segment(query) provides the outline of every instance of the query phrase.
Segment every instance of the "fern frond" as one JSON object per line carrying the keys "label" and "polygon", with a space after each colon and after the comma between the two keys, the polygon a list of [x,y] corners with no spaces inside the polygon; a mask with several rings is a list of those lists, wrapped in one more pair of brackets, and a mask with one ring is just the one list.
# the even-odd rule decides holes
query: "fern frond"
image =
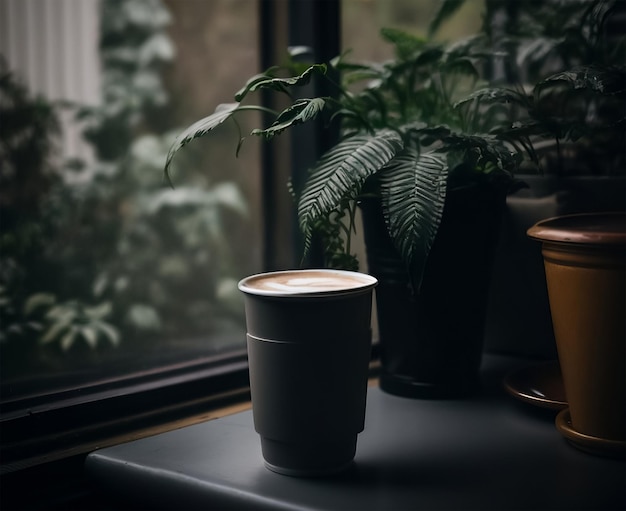
{"label": "fern frond", "polygon": [[399,134],[390,130],[385,130],[372,135],[357,135],[343,140],[326,153],[310,172],[298,202],[298,214],[300,227],[304,236],[305,254],[310,245],[313,228],[318,219],[335,210],[346,199],[356,197],[367,178],[385,166],[403,146],[403,142]]}
{"label": "fern frond", "polygon": [[418,149],[411,146],[395,157],[392,162],[379,173],[383,211],[390,235],[398,251],[411,272],[414,283],[419,287],[428,254],[431,248],[441,220],[446,195],[447,179],[447,164],[444,156],[433,153],[420,153]]}

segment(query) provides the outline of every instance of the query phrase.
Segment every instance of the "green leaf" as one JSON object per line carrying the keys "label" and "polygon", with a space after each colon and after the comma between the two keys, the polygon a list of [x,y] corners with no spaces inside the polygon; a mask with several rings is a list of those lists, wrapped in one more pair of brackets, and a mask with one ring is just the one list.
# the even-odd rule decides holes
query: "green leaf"
{"label": "green leaf", "polygon": [[56,303],[56,298],[54,294],[48,293],[37,293],[28,297],[24,305],[23,312],[24,310],[24,315],[29,316],[36,310],[42,307],[50,306]]}
{"label": "green leaf", "polygon": [[137,209],[140,213],[147,215],[154,215],[164,209],[179,210],[194,208],[209,210],[214,210],[219,207],[226,207],[244,216],[248,213],[247,204],[245,198],[235,183],[227,181],[218,183],[208,190],[190,186],[184,186],[174,189],[161,189],[150,195],[147,200],[139,201]]}
{"label": "green leaf", "polygon": [[69,324],[75,320],[77,316],[76,308],[73,302],[65,302],[65,303],[53,306],[46,312],[45,317],[50,320],[54,322],[64,322]]}
{"label": "green leaf", "polygon": [[40,339],[40,344],[47,344],[55,340],[65,331],[70,327],[70,322],[57,322],[59,323],[54,323],[48,328],[44,334]]}
{"label": "green leaf", "polygon": [[289,88],[297,86],[302,86],[308,84],[314,74],[324,75],[327,70],[326,64],[314,64],[306,69],[304,72],[297,76],[284,78],[276,77],[266,74],[257,75],[251,78],[235,95],[235,100],[241,102],[249,93],[254,92],[260,89],[267,89],[279,92],[287,93]]}
{"label": "green leaf", "polygon": [[[428,68],[428,66],[440,66],[442,59],[445,55],[443,48],[437,45],[430,45],[425,48],[416,56],[412,62],[407,63],[400,62],[398,68],[400,69],[408,65],[417,69],[422,68]],[[426,69],[428,74],[432,73],[432,69]],[[397,69],[393,71],[397,73]]]}
{"label": "green leaf", "polygon": [[94,327],[98,329],[110,343],[114,346],[118,346],[120,342],[120,336],[119,332],[115,327],[108,323],[100,321],[94,323]]}
{"label": "green leaf", "polygon": [[276,135],[289,128],[316,118],[319,113],[323,111],[327,101],[327,98],[315,98],[311,99],[300,99],[294,102],[294,104],[284,110],[280,114],[271,126],[265,129],[256,129],[252,131],[252,135],[259,135],[263,136],[267,139],[271,139]]}
{"label": "green leaf", "polygon": [[528,102],[528,98],[515,90],[503,88],[484,88],[476,91],[454,104],[454,108],[456,108],[474,100],[490,102],[511,103],[527,106]]}
{"label": "green leaf", "polygon": [[529,120],[527,121],[517,121],[512,123],[510,127],[497,130],[498,137],[506,140],[511,139],[517,139],[523,137],[535,136],[536,135],[544,137],[548,137],[552,134],[546,127],[545,123],[542,123],[535,120]]}
{"label": "green leaf", "polygon": [[[465,57],[461,58],[456,58],[448,60],[441,66],[442,71],[450,75],[465,75],[478,81],[480,74],[475,63],[471,58]],[[457,80],[458,80],[458,77],[452,77]]]}
{"label": "green leaf", "polygon": [[502,57],[506,57],[509,55],[505,52],[499,51],[493,49],[491,41],[487,39],[485,34],[477,33],[451,42],[445,46],[445,52],[446,60],[451,61],[457,59],[479,59],[492,58],[497,56]]}
{"label": "green leaf", "polygon": [[422,49],[426,42],[423,38],[418,37],[399,29],[385,27],[380,30],[381,38],[394,45],[397,57],[400,59],[406,59],[412,54]]}
{"label": "green leaf", "polygon": [[448,153],[453,153],[459,151],[464,151],[465,155],[463,158],[464,162],[476,166],[476,170],[488,168],[492,166],[505,173],[510,173],[517,165],[518,154],[509,150],[497,136],[487,135],[474,136],[461,133],[453,133],[445,138],[443,147],[438,149],[437,152]]}
{"label": "green leaf", "polygon": [[554,74],[542,81],[538,83],[536,87],[540,88],[555,82],[564,82],[574,89],[586,89],[603,94],[618,94],[626,92],[626,75],[624,67],[608,67],[586,66],[581,66],[574,69]]}
{"label": "green leaf", "polygon": [[169,168],[175,154],[184,146],[195,139],[203,136],[210,132],[230,118],[240,109],[240,103],[231,103],[227,104],[219,104],[214,113],[194,123],[177,136],[170,148],[168,152],[164,169],[164,174],[167,182],[171,184],[171,180],[169,172]]}
{"label": "green leaf", "polygon": [[552,52],[558,49],[559,45],[563,44],[565,37],[560,37],[556,38],[539,35],[535,35],[534,37],[520,46],[515,63],[520,67],[524,68],[535,63],[540,63],[545,62]]}
{"label": "green leaf", "polygon": [[431,37],[439,30],[440,26],[454,14],[461,7],[465,0],[444,0],[440,8],[431,22],[428,29],[429,37]]}
{"label": "green leaf", "polygon": [[313,228],[318,219],[337,209],[345,199],[356,197],[366,179],[386,165],[402,147],[403,143],[399,134],[390,130],[384,130],[373,135],[357,135],[343,140],[327,152],[310,172],[298,203],[298,214],[300,227],[304,236],[305,254],[310,245]]}
{"label": "green leaf", "polygon": [[266,72],[254,75],[246,81],[245,85],[241,89],[235,93],[234,97],[237,102],[241,102],[244,97],[249,93],[251,89],[259,83],[270,80],[274,78],[272,74]]}
{"label": "green leaf", "polygon": [[80,331],[74,326],[69,329],[61,339],[60,342],[61,350],[66,351],[73,345],[76,338],[79,332]]}
{"label": "green leaf", "polygon": [[365,80],[371,80],[381,78],[387,70],[384,65],[376,62],[360,63],[355,63],[339,61],[335,66],[336,70],[341,73],[344,84],[348,85]]}
{"label": "green leaf", "polygon": [[86,316],[92,319],[96,320],[101,319],[109,315],[112,311],[112,306],[110,302],[106,301],[95,306],[89,307],[85,307],[84,311]]}
{"label": "green leaf", "polygon": [[93,349],[96,348],[97,344],[98,333],[91,325],[87,325],[80,328],[80,333],[85,340],[89,347]]}
{"label": "green leaf", "polygon": [[447,181],[447,164],[442,155],[430,153],[420,153],[415,147],[407,147],[404,151],[395,157],[392,161],[379,175],[383,210],[390,235],[399,253],[410,269],[416,290],[421,284],[422,276],[428,255],[438,230],[445,202]]}
{"label": "green leaf", "polygon": [[235,212],[244,217],[249,213],[246,198],[239,187],[235,182],[228,181],[219,183],[212,187],[208,192],[214,197],[215,205],[217,205],[228,208],[232,211]]}
{"label": "green leaf", "polygon": [[158,331],[161,327],[161,320],[157,310],[150,305],[136,303],[131,306],[127,314],[126,320],[136,328],[143,330],[151,330]]}

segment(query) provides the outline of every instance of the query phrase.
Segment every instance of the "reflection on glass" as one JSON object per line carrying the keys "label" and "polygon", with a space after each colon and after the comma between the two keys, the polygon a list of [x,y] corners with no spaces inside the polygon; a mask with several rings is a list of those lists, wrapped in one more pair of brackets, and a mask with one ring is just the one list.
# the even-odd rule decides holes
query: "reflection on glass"
{"label": "reflection on glass", "polygon": [[[174,162],[174,189],[164,184],[162,172],[167,150],[180,128],[233,97],[224,97],[224,91],[236,90],[257,68],[257,6],[255,1],[134,0],[72,1],[59,4],[34,0],[0,0],[0,51],[2,55],[0,169],[0,352],[3,402],[30,393],[181,363],[195,362],[202,358],[244,347],[245,332],[242,299],[235,285],[240,277],[260,270],[259,166],[258,147],[249,143],[236,160],[231,143],[194,143]],[[232,134],[224,127],[223,140],[232,141]],[[95,30],[84,29],[90,19]]]}

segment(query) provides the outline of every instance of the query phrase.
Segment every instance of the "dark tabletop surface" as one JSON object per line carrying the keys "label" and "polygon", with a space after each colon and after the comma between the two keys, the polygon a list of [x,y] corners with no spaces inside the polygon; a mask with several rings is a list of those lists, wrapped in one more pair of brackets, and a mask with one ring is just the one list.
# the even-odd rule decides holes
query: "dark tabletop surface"
{"label": "dark tabletop surface", "polygon": [[483,390],[475,398],[463,400],[413,400],[385,394],[375,386],[369,388],[365,430],[359,436],[355,461],[346,472],[331,477],[310,479],[288,477],[271,472],[264,466],[258,434],[254,431],[251,410],[241,413],[97,451],[89,455],[86,462],[86,473],[103,492],[132,506],[174,509],[258,509],[287,510],[526,509],[626,509],[626,462],[594,456],[575,449],[557,431],[554,424],[556,411],[542,409],[516,399],[503,390],[502,378],[510,371],[533,362],[487,355],[483,363]]}

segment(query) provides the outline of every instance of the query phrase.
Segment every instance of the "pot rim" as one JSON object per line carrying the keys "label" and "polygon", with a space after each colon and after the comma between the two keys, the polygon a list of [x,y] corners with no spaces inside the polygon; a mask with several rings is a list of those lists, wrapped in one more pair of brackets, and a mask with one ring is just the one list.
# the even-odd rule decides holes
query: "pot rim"
{"label": "pot rim", "polygon": [[527,230],[527,234],[530,238],[542,242],[556,242],[606,246],[622,247],[626,246],[626,212],[605,211],[607,212],[583,213],[557,216],[541,220]]}

